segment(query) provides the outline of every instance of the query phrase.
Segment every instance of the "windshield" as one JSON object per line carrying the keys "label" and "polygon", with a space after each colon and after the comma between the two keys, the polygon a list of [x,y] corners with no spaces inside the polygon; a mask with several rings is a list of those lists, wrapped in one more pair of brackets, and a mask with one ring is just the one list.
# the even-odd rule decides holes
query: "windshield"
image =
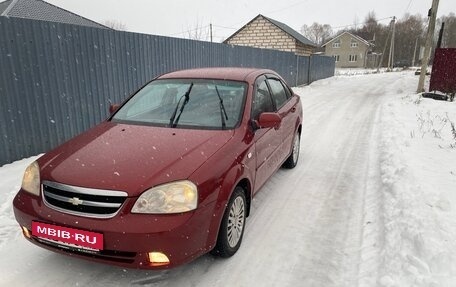
{"label": "windshield", "polygon": [[227,129],[236,127],[242,115],[246,89],[246,84],[242,82],[219,80],[185,79],[167,79],[165,80],[157,80],[150,83],[143,88],[131,98],[113,117],[112,121],[117,122],[150,125],[167,126],[174,128],[182,127],[209,129]]}

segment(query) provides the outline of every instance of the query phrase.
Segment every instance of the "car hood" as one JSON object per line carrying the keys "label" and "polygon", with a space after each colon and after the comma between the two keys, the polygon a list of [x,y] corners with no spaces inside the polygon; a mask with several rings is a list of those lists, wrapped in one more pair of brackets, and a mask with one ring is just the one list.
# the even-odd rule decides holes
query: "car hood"
{"label": "car hood", "polygon": [[38,161],[42,180],[49,180],[75,186],[103,189],[125,191],[131,196],[137,196],[145,190],[153,186],[168,182],[187,178],[228,141],[232,138],[234,132],[230,130],[212,130],[178,129],[122,124],[105,122],[76,137],[50,152],[47,153]]}

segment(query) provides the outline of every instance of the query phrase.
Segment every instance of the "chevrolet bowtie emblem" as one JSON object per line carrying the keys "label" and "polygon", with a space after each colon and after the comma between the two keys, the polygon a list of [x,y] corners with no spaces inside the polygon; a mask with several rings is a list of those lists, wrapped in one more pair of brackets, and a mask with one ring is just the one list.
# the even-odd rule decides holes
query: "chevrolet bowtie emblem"
{"label": "chevrolet bowtie emblem", "polygon": [[75,206],[82,204],[83,202],[83,200],[78,199],[80,198],[74,197],[69,199],[68,198],[68,202],[74,204],[72,205],[77,205]]}

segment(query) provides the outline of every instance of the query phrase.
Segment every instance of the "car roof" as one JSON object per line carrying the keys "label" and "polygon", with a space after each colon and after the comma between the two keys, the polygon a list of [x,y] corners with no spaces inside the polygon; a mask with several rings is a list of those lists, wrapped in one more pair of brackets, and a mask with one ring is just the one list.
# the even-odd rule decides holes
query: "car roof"
{"label": "car roof", "polygon": [[232,67],[217,67],[215,68],[204,68],[184,70],[177,71],[168,73],[157,78],[160,79],[190,78],[213,79],[218,79],[238,81],[248,81],[253,78],[253,80],[258,76],[262,74],[278,74],[271,70],[266,69],[254,68]]}

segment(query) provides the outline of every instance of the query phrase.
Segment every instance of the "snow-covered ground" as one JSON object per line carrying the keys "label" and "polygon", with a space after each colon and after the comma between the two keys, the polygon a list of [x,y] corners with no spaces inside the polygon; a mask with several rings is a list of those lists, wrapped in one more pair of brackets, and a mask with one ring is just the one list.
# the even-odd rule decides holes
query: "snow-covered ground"
{"label": "snow-covered ground", "polygon": [[382,249],[380,280],[383,286],[456,286],[456,102],[450,103],[421,98],[417,95],[407,92],[407,83],[397,90],[397,96],[388,98],[383,107],[381,119],[382,124],[381,159],[383,206],[382,212],[384,241]]}
{"label": "snow-covered ground", "polygon": [[[354,68],[336,68],[335,73],[336,76],[347,76],[362,75],[379,73],[383,73],[387,72],[387,68],[374,69]],[[407,68],[393,68],[394,72],[400,72],[406,70],[412,70],[414,71],[420,67],[409,67]]]}
{"label": "snow-covered ground", "polygon": [[456,286],[456,136],[451,124],[456,125],[456,104],[419,98],[416,94],[417,78],[412,71],[355,75],[350,73],[315,82],[309,86],[296,89],[303,101],[304,115],[300,162],[294,170],[280,170],[268,182],[254,200],[251,215],[248,219],[243,244],[237,254],[228,260],[207,255],[179,268],[167,271],[132,270],[94,263],[50,252],[30,244],[23,238],[12,213],[11,202],[20,185],[23,169],[36,158],[25,159],[0,168],[0,193],[3,199],[0,206],[0,286],[127,286],[132,285],[155,286],[433,286]]}

